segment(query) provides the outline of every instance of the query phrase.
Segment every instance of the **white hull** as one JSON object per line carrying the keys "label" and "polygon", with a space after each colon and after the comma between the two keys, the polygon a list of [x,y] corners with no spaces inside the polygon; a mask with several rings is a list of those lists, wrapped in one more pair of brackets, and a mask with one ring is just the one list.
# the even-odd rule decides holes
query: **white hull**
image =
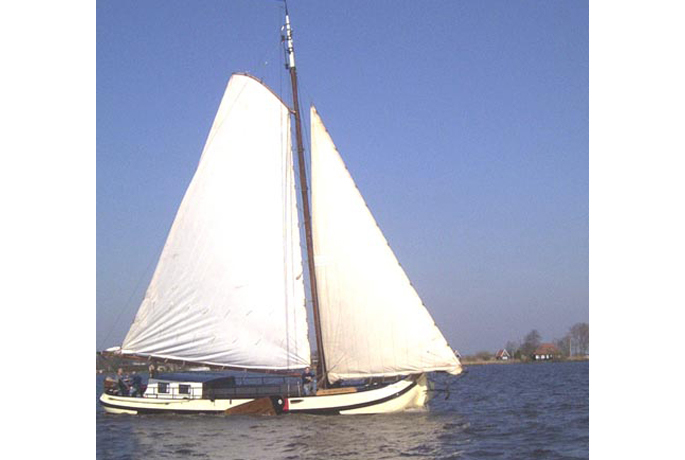
{"label": "white hull", "polygon": [[[429,385],[426,374],[415,377],[410,377],[386,386],[350,393],[296,397],[287,398],[282,412],[318,414],[373,414],[398,412],[408,409],[424,407],[429,399]],[[253,401],[255,399],[174,399],[139,397],[126,397],[104,394],[99,399],[106,412],[116,414],[171,413],[220,413]]]}

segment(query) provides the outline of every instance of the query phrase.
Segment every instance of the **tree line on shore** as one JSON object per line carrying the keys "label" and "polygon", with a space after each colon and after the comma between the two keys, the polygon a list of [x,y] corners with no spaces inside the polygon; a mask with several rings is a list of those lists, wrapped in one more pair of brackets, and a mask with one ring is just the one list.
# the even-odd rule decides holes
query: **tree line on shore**
{"label": "tree line on shore", "polygon": [[[564,337],[555,339],[551,343],[556,346],[559,352],[559,356],[563,358],[584,357],[589,356],[589,327],[588,323],[581,322],[572,326]],[[503,347],[512,359],[524,361],[533,359],[533,355],[536,350],[542,343],[542,338],[540,333],[534,328],[520,340],[509,340]],[[485,351],[481,351],[473,355],[463,356],[464,361],[487,361],[495,359],[497,352]]]}

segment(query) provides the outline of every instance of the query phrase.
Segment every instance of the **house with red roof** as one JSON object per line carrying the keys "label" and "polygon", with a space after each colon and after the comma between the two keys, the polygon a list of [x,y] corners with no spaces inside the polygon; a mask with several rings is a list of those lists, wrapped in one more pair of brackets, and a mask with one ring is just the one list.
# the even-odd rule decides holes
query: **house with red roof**
{"label": "house with red roof", "polygon": [[561,357],[561,353],[559,349],[555,345],[551,343],[544,343],[539,345],[537,349],[533,352],[533,358],[536,360],[547,360],[556,359]]}
{"label": "house with red roof", "polygon": [[495,356],[496,360],[508,360],[512,358],[506,349],[500,349],[496,354]]}

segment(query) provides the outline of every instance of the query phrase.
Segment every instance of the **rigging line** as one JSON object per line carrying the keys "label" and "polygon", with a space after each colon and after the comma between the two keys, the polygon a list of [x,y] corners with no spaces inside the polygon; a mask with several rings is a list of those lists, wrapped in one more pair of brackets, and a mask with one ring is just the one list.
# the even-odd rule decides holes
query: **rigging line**
{"label": "rigging line", "polygon": [[[290,170],[289,166],[292,153],[290,146],[290,130],[285,128],[290,126],[287,122],[290,117],[289,111],[284,112],[281,107],[279,120],[280,124],[281,144],[281,152],[280,156],[281,162],[281,189],[283,200],[283,213],[282,217],[283,237],[283,264],[286,275],[283,280],[284,284],[285,313],[286,367],[290,369],[290,360],[291,356],[290,345],[290,307],[291,294],[296,289],[294,285],[295,281],[294,274],[292,251],[292,227],[292,200],[290,184]],[[296,316],[293,310],[293,319]]]}
{"label": "rigging line", "polygon": [[[261,58],[253,60],[251,68],[257,70],[257,69],[262,70],[268,67],[271,61],[280,63],[280,58],[278,58],[271,60],[267,58],[274,53],[274,49],[273,45],[266,45],[266,51],[262,54]],[[280,55],[281,42],[281,38],[279,34],[276,46],[276,55]],[[280,30],[280,28],[278,27],[275,29]],[[262,80],[267,81],[264,77]],[[262,73],[266,74],[266,70]],[[269,69],[273,67],[272,65]]]}
{"label": "rigging line", "polygon": [[[279,31],[276,42],[276,46],[275,57],[272,59],[268,59],[269,56],[274,56],[274,49],[273,45],[267,45],[266,50],[260,59],[252,61],[253,65],[249,68],[254,69],[254,75],[261,74],[263,77],[259,79],[265,84],[280,76],[273,71],[271,75],[267,75],[266,69],[273,70],[273,65],[270,66],[271,63],[278,63],[277,68],[282,69],[281,62],[282,59],[280,51],[282,47],[282,36],[280,32],[282,25],[282,13],[284,9],[282,5],[274,10],[277,12],[274,29]],[[280,3],[284,3],[283,0],[276,0]],[[279,95],[283,93],[280,91]],[[252,72],[247,73],[252,74]]]}
{"label": "rigging line", "polygon": [[102,348],[103,344],[108,342],[114,329],[118,324],[124,312],[130,312],[131,308],[131,303],[133,296],[137,294],[143,280],[146,278],[151,266],[161,255],[161,249],[155,252],[160,256],[151,258],[151,259],[146,268],[140,277],[136,285],[125,304],[125,308],[119,310],[119,313],[115,321],[111,327],[104,340],[100,341],[99,346],[96,347],[99,351]]}
{"label": "rigging line", "polygon": [[[310,196],[311,194],[311,137],[310,132],[311,118],[309,118],[309,123],[302,122],[302,126],[304,133],[304,142],[305,152],[309,152],[309,155],[305,155],[305,163],[307,174],[309,180]],[[309,107],[311,107],[313,99],[307,89],[306,76],[303,83],[302,75],[298,75],[298,86],[302,94],[303,92],[306,97],[301,99],[309,100]],[[308,110],[308,114],[312,111]]]}
{"label": "rigging line", "polygon": [[[311,138],[309,128],[310,128],[311,120],[307,124],[302,116],[303,113],[301,109],[302,103],[300,100],[300,107],[294,108],[300,112],[302,122],[301,125],[304,132],[303,140],[305,168],[308,181],[307,187],[308,186],[310,201],[312,190],[311,183],[312,179],[311,172]],[[298,88],[302,89],[304,85],[301,82],[301,78],[298,74]],[[298,180],[295,185],[297,191],[301,193],[301,186]],[[304,91],[305,94],[311,105],[311,99],[308,92]],[[300,222],[300,226],[304,229],[304,222]],[[301,206],[298,200],[298,210]],[[300,245],[306,244],[302,240]],[[297,179],[299,179],[299,170]],[[291,92],[291,99],[292,97],[292,89]],[[308,151],[309,155],[306,154]]]}

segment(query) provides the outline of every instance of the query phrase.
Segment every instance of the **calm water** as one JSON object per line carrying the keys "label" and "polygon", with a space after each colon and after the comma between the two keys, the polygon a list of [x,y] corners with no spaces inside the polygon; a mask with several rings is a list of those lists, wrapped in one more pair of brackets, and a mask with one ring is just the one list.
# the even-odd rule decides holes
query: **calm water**
{"label": "calm water", "polygon": [[[589,457],[589,367],[587,362],[553,363],[471,366],[467,375],[451,384],[449,400],[440,392],[430,403],[429,410],[389,415],[357,416],[328,416],[288,415],[273,417],[206,415],[150,415],[146,416],[108,415],[97,405],[97,457],[101,459],[172,459],[176,458],[229,459],[394,459],[408,457],[438,459],[573,459]],[[97,397],[101,394],[104,376],[97,375]],[[437,376],[438,387],[446,379]]]}

